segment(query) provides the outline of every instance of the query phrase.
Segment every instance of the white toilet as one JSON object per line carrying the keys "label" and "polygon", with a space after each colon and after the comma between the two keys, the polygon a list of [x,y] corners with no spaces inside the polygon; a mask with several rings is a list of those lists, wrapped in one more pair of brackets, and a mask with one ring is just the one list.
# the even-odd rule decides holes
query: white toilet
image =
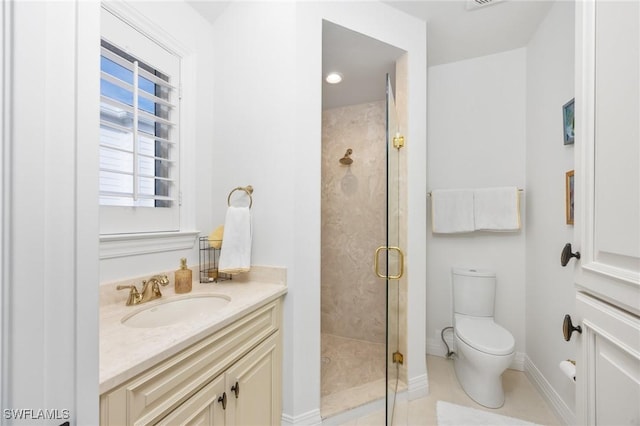
{"label": "white toilet", "polygon": [[494,322],[495,273],[484,270],[454,268],[452,272],[454,341],[457,356],[454,361],[456,375],[464,391],[476,402],[489,408],[500,408],[504,403],[504,393],[502,385],[502,374],[508,367],[514,358],[515,341],[510,332]]}

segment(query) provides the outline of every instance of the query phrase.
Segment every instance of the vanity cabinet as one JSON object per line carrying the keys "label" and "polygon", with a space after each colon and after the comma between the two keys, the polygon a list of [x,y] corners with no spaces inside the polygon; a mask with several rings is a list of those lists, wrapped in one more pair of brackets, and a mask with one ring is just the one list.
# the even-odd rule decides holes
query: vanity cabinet
{"label": "vanity cabinet", "polygon": [[160,421],[157,425],[171,426],[178,425],[203,425],[216,426],[225,425],[225,411],[218,400],[219,400],[227,389],[224,376],[219,376],[189,399]]}
{"label": "vanity cabinet", "polygon": [[101,425],[177,425],[188,424],[211,425],[276,425],[280,423],[281,409],[281,335],[279,330],[281,321],[281,302],[276,300],[251,313],[112,390],[102,395],[100,401]]}
{"label": "vanity cabinet", "polygon": [[274,425],[279,424],[279,410],[278,393],[275,387],[276,378],[273,374],[278,374],[277,364],[280,358],[278,348],[279,333],[276,333],[215,379],[156,424],[162,426],[189,425]]}
{"label": "vanity cabinet", "polygon": [[573,334],[578,346],[576,361],[576,423],[583,425],[625,425],[640,424],[640,267],[640,85],[640,3],[633,1],[607,1],[576,1],[576,137],[575,141],[576,157],[575,183],[576,191],[575,249],[582,255],[575,263],[576,307],[574,322],[581,325],[581,334]]}

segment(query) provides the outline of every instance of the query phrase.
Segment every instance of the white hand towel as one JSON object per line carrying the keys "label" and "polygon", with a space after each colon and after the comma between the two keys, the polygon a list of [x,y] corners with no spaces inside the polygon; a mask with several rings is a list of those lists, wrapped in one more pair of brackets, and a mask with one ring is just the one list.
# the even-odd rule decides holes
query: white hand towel
{"label": "white hand towel", "polygon": [[514,231],[520,229],[521,224],[520,219],[519,192],[516,187],[498,187],[494,188],[488,188],[476,189],[474,195],[474,208],[475,230],[481,230],[504,231]]}
{"label": "white hand towel", "polygon": [[236,207],[230,206],[227,211],[225,220],[224,233],[218,267],[219,272],[223,273],[234,274],[250,271],[252,234],[250,210],[249,207]]}
{"label": "white hand towel", "polygon": [[473,190],[461,189],[459,190],[433,190],[431,194],[432,220],[432,229],[434,233],[453,233],[470,232],[474,231],[474,218],[473,213],[474,207]]}

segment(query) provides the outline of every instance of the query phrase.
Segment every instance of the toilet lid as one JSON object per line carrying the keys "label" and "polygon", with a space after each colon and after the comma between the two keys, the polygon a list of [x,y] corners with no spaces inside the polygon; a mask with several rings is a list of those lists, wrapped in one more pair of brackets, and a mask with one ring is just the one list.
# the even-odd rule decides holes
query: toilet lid
{"label": "toilet lid", "polygon": [[455,330],[458,337],[471,347],[486,353],[496,355],[508,355],[514,351],[515,342],[513,337],[510,332],[494,322],[492,318],[474,318],[457,318]]}

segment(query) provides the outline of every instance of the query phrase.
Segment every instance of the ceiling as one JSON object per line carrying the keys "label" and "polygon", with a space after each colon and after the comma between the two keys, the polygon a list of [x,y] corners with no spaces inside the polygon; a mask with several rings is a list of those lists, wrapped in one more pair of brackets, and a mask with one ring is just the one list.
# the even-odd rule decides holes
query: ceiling
{"label": "ceiling", "polygon": [[[433,66],[520,48],[527,44],[555,0],[494,0],[493,4],[467,11],[467,0],[417,0],[409,1],[387,0],[382,2],[427,23],[427,43],[428,65]],[[344,77],[343,82],[333,87],[323,82],[323,108],[327,108],[384,99],[384,74],[394,72],[393,63],[403,52],[395,47],[339,26],[326,22],[323,26],[323,78],[329,71],[340,71]],[[214,22],[231,1],[186,0],[196,10],[210,22]]]}
{"label": "ceiling", "polygon": [[323,80],[322,100],[324,109],[348,105],[353,105],[385,99],[386,87],[386,75],[390,74],[390,80],[395,82],[395,62],[404,52],[403,50],[324,20],[322,42],[323,49],[322,56],[322,74],[324,79],[330,72],[338,72],[343,75],[343,81],[338,84],[330,84]]}
{"label": "ceiling", "polygon": [[190,5],[208,21],[213,24],[231,2],[232,1],[212,0],[185,0]]}
{"label": "ceiling", "polygon": [[515,49],[526,45],[549,10],[554,1],[542,0],[509,0],[497,2],[472,10],[467,10],[467,0],[444,0],[398,1],[382,1],[388,5],[427,22],[428,64],[432,66]]}

